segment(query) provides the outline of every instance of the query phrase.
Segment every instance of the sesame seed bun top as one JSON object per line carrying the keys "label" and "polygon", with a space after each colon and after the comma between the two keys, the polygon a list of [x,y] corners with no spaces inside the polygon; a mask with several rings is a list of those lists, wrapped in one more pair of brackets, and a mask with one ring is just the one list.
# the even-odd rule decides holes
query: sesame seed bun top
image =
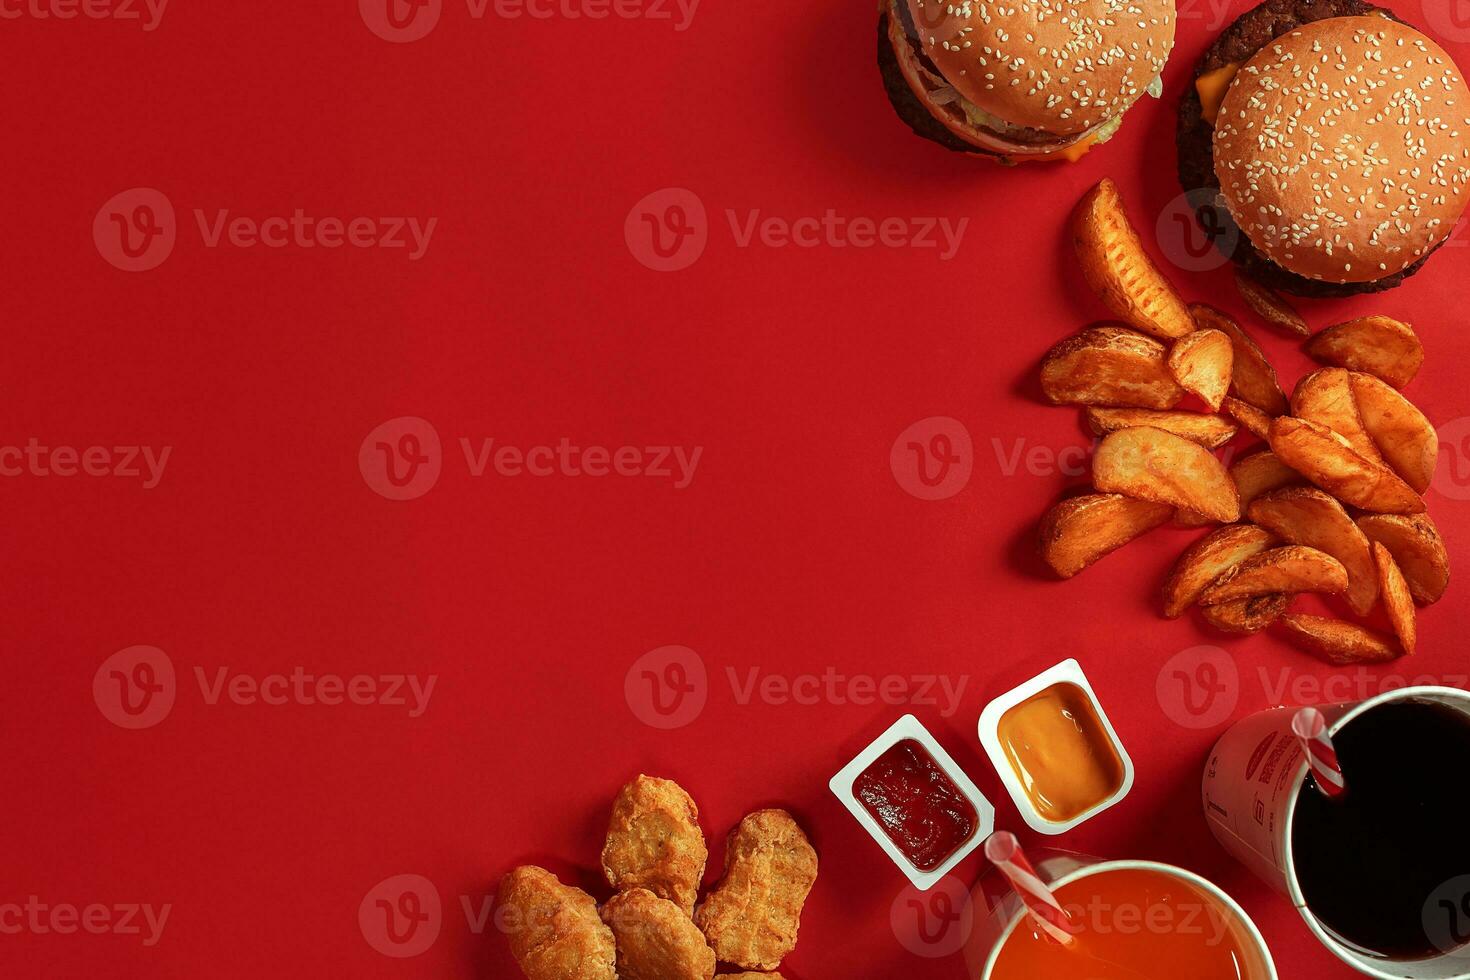
{"label": "sesame seed bun top", "polygon": [[1143,94],[1166,63],[1174,44],[1176,12],[1174,0],[906,0],[924,52],[961,95],[987,112],[1017,126],[1064,135],[1082,133],[1119,115]]}
{"label": "sesame seed bun top", "polygon": [[1223,102],[1214,133],[1214,160],[1226,206],[1249,239],[1276,264],[1302,276],[1330,282],[1369,282],[1402,272],[1449,236],[1470,198],[1470,90],[1452,60],[1439,46],[1409,26],[1377,16],[1330,18],[1308,24],[1267,44],[1239,73]]}

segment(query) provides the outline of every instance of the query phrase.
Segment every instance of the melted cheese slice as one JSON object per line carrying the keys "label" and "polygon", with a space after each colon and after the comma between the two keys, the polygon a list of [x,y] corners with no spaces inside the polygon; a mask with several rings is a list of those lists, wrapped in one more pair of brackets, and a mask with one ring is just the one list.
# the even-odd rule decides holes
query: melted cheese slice
{"label": "melted cheese slice", "polygon": [[1018,162],[1029,161],[1036,161],[1040,162],[1064,160],[1070,162],[1077,162],[1094,148],[1097,141],[1097,136],[1088,136],[1076,143],[1059,150],[1041,154],[1015,155],[1011,159]]}
{"label": "melted cheese slice", "polygon": [[1202,76],[1196,80],[1196,87],[1201,100],[1204,118],[1213,126],[1215,123],[1227,92],[1244,63],[1232,63]]}

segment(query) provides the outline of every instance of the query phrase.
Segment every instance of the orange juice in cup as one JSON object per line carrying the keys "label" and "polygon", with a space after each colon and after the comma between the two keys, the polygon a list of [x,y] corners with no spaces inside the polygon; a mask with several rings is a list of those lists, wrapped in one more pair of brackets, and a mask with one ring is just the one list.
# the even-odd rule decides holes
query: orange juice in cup
{"label": "orange juice in cup", "polygon": [[1037,872],[1066,911],[1073,935],[1065,944],[1045,934],[999,874],[986,874],[977,888],[977,900],[992,911],[988,920],[978,924],[967,952],[972,977],[989,980],[1277,980],[1274,965],[1261,934],[1235,902],[1205,879],[1179,868],[1151,862],[1131,861],[1102,862],[1058,852],[1039,852],[1048,856],[1037,861]]}

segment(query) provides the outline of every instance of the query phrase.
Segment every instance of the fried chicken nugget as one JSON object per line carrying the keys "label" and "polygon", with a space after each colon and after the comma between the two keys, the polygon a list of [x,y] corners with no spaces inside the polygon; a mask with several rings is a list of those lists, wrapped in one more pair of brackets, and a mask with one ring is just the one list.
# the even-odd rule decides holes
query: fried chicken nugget
{"label": "fried chicken nugget", "polygon": [[709,980],[714,976],[716,957],[705,938],[686,913],[672,902],[657,896],[647,889],[637,888],[619,894],[605,904],[602,910],[602,919],[612,930],[616,940],[618,977],[622,980]]}
{"label": "fried chicken nugget", "polygon": [[502,880],[498,893],[499,915],[514,957],[528,980],[617,980],[614,933],[601,921],[595,900],[580,889],[562,884],[552,873],[533,865],[515,868]]}
{"label": "fried chicken nugget", "polygon": [[721,961],[749,970],[774,971],[796,944],[801,910],[817,876],[818,856],[792,816],[784,810],[760,810],[745,817],[727,840],[724,876],[697,910],[695,919]]}
{"label": "fried chicken nugget", "polygon": [[699,825],[698,809],[688,794],[674,781],[640,775],[622,788],[615,800],[601,862],[608,882],[618,892],[641,887],[677,905],[687,916],[691,916],[704,875],[709,850]]}

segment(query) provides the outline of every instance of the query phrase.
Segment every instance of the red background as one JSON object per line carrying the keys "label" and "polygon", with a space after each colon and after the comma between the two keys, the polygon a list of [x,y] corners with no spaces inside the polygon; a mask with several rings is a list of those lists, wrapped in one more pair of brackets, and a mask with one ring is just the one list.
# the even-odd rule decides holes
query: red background
{"label": "red background", "polygon": [[[0,772],[0,902],[172,904],[162,941],[146,949],[138,936],[0,934],[0,971],[12,976],[514,976],[504,938],[467,927],[458,898],[479,902],[515,863],[537,861],[605,897],[594,869],[612,794],[639,770],[678,778],[699,802],[714,854],[739,816],[760,805],[787,805],[806,824],[823,861],[787,977],[964,976],[958,958],[926,960],[904,949],[888,923],[902,877],[826,790],[826,780],[906,706],[738,702],[725,674],[941,675],[968,683],[957,713],[913,707],[1016,828],[1019,818],[975,740],[975,718],[988,699],[1068,655],[1081,658],[1138,765],[1138,784],[1126,802],[1061,840],[1072,850],[1179,862],[1223,884],[1260,923],[1286,977],[1349,976],[1308,937],[1295,912],[1229,860],[1208,835],[1198,807],[1199,770],[1216,734],[1171,723],[1154,687],[1165,660],[1202,642],[1227,647],[1244,674],[1237,717],[1269,703],[1255,670],[1321,679],[1334,674],[1272,635],[1233,642],[1158,615],[1157,586],[1193,532],[1161,530],[1068,584],[1045,581],[1029,548],[1036,519],[1074,478],[1000,465],[1018,443],[1045,456],[1088,441],[1074,411],[1039,404],[1035,367],[1051,343],[1104,312],[1085,292],[1064,241],[1063,217],[1086,187],[1110,174],[1146,229],[1175,196],[1172,112],[1192,63],[1217,25],[1203,3],[1187,11],[1164,102],[1141,105],[1116,141],[1073,166],[1005,170],[948,154],[910,136],[887,107],[873,66],[874,18],[869,6],[703,3],[684,32],[668,20],[473,17],[453,0],[426,39],[393,45],[370,33],[353,4],[182,4],[169,8],[156,31],[112,20],[3,19],[8,80],[2,444],[173,446],[163,480],[23,475],[4,479],[4,768]],[[1411,394],[1440,426],[1467,416],[1463,237],[1408,286],[1382,299],[1302,305],[1315,327],[1373,311],[1413,320],[1429,352]],[[298,207],[317,217],[413,215],[440,221],[422,260],[399,250],[205,247],[192,214],[290,215]],[[650,478],[469,476],[458,438],[506,443],[704,447],[690,487]],[[195,667],[261,676],[300,667],[314,673],[439,675],[425,715],[385,706],[207,704],[192,677]],[[970,219],[959,254],[942,262],[934,249],[736,246],[724,213]],[[710,670],[709,704],[693,724],[667,733],[641,724],[624,698],[624,678],[638,656],[669,643],[695,649]],[[417,959],[387,959],[364,941],[356,909],[376,882],[406,872],[433,880],[446,908],[440,939]],[[690,188],[709,211],[709,248],[684,272],[650,272],[630,254],[622,226],[635,201],[665,186]],[[385,419],[425,417],[444,440],[444,474],[425,497],[394,503],[371,491],[357,465],[359,443]],[[156,728],[126,732],[92,701],[92,677],[107,656],[136,643],[161,647],[179,671],[178,703]],[[101,258],[90,229],[113,194],[141,185],[165,193],[178,213],[178,246],[157,270],[123,273]],[[974,438],[973,477],[950,500],[916,500],[890,473],[889,447],[906,426],[932,415],[958,418]],[[1371,675],[1451,677],[1462,669],[1463,589],[1422,615],[1419,656]],[[1429,501],[1457,559],[1470,528],[1463,481]],[[1186,294],[1243,314],[1225,270],[1176,276]],[[1308,367],[1292,343],[1257,330],[1289,385]]]}

